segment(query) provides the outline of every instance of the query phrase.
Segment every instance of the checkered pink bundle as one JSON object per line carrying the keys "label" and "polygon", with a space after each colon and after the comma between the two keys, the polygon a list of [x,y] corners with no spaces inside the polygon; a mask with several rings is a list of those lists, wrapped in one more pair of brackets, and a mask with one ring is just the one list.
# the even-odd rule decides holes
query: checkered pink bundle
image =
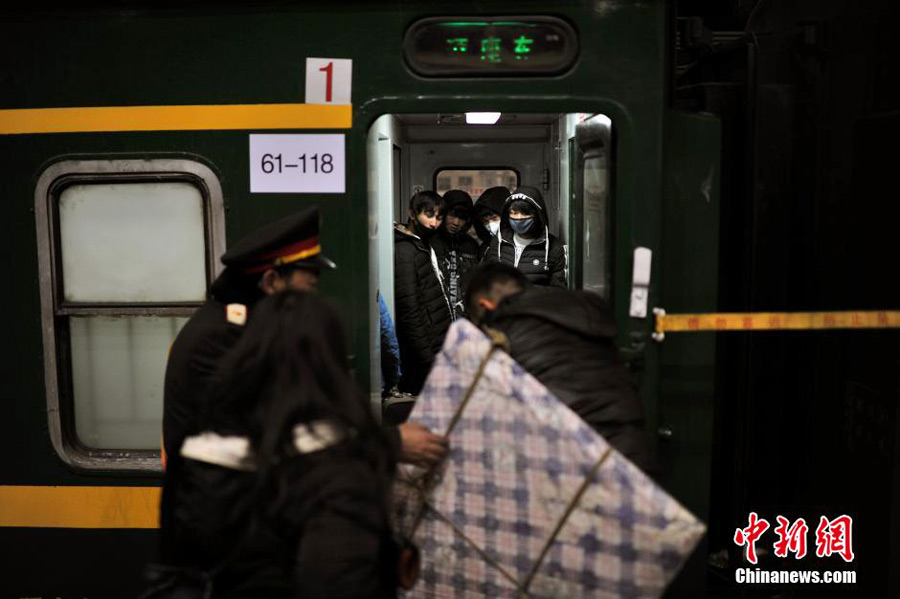
{"label": "checkered pink bundle", "polygon": [[[405,534],[415,528],[413,539],[422,551],[422,575],[408,598],[626,598],[660,597],[703,535],[706,526],[607,443],[503,351],[494,351],[450,435],[450,455],[429,484],[423,485],[423,470],[404,467],[395,491],[397,525]],[[447,431],[492,344],[486,335],[463,319],[453,325],[410,418],[436,431]]]}

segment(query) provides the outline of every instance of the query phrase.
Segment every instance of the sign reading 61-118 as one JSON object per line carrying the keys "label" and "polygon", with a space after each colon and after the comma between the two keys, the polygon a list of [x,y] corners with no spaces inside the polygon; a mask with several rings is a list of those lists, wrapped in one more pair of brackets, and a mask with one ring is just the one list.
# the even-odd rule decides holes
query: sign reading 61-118
{"label": "sign reading 61-118", "polygon": [[250,193],[345,193],[345,136],[341,134],[251,134],[250,139]]}

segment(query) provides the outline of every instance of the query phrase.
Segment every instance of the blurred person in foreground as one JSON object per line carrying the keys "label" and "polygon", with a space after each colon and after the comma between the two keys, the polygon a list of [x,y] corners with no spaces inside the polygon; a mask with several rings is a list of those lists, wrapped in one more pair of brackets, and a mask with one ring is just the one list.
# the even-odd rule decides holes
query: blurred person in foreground
{"label": "blurred person in foreground", "polygon": [[257,303],[255,314],[232,351],[224,359],[201,406],[198,433],[188,436],[180,449],[181,461],[166,472],[166,498],[163,504],[162,533],[167,566],[211,577],[212,597],[297,598],[388,598],[396,596],[396,550],[389,522],[390,488],[395,465],[395,447],[373,416],[367,399],[349,375],[345,337],[337,312],[315,293],[288,290],[273,294]]}

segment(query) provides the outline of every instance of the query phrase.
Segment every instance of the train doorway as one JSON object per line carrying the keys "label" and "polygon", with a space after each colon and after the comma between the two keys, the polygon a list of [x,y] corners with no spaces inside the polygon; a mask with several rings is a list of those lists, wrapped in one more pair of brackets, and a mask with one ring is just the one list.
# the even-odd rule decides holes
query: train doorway
{"label": "train doorway", "polygon": [[612,122],[606,115],[585,113],[453,113],[387,114],[377,118],[369,130],[367,143],[370,267],[369,271],[371,363],[370,368],[373,406],[381,406],[381,353],[377,294],[381,295],[394,322],[397,317],[394,295],[394,224],[406,222],[409,200],[417,191],[432,190],[441,195],[454,188],[466,191],[475,201],[487,187],[503,186],[513,191],[524,184],[541,190],[547,209],[549,231],[567,247],[567,277],[569,288],[590,290],[602,295],[612,303],[615,299],[611,289],[615,216],[612,169]]}

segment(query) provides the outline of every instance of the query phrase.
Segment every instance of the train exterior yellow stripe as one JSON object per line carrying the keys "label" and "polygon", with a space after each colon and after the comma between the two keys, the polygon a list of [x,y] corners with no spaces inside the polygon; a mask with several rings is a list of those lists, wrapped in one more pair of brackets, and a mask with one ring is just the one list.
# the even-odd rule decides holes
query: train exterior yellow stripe
{"label": "train exterior yellow stripe", "polygon": [[292,104],[133,106],[24,109],[0,110],[0,135],[56,133],[214,130],[324,129],[348,129],[352,127],[352,105],[301,104]]}
{"label": "train exterior yellow stripe", "polygon": [[159,506],[161,491],[160,487],[127,487],[49,486],[0,486],[0,527],[70,528],[87,529],[156,529],[159,524]]}
{"label": "train exterior yellow stripe", "polygon": [[715,331],[789,330],[867,329],[890,328],[900,328],[900,311],[888,311],[847,311],[801,312],[671,314],[656,313],[656,333]]}

